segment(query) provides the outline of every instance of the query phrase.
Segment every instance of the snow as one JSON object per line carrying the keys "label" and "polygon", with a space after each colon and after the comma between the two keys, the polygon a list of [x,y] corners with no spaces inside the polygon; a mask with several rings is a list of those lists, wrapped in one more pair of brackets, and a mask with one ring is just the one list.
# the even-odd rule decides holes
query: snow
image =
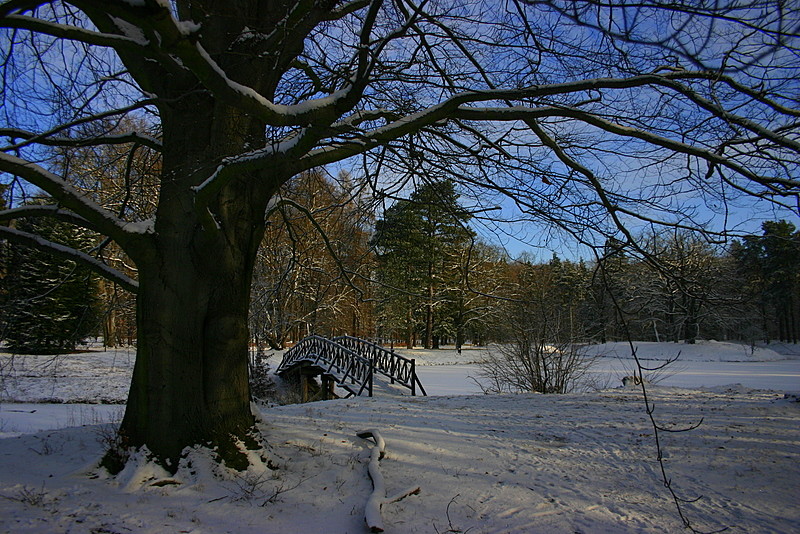
{"label": "snow", "polygon": [[175,20],[175,24],[179,31],[182,35],[187,37],[195,33],[200,32],[201,28],[201,24],[195,22],[190,20]]}
{"label": "snow", "polygon": [[120,421],[124,412],[124,405],[70,403],[66,404],[28,403],[5,403],[0,405],[0,439],[20,436],[26,434],[34,434],[42,431],[74,426],[95,425]]}
{"label": "snow", "polygon": [[149,46],[149,41],[141,28],[129,22],[114,16],[110,16],[111,20],[122,33],[124,35],[136,43],[141,46]]}
{"label": "snow", "polygon": [[140,234],[142,235],[155,233],[155,218],[150,218],[142,221],[130,222],[125,222],[123,226],[123,230],[128,233],[133,234]]}
{"label": "snow", "polygon": [[[764,346],[739,344],[709,340],[710,341],[698,341],[694,344],[678,343],[635,342],[634,346],[638,357],[643,360],[665,360],[678,357],[682,360],[701,361],[732,361],[736,362],[769,361],[781,360],[786,358],[775,350],[786,350],[787,346],[783,344],[774,348]],[[631,358],[631,349],[629,343],[617,342],[589,346],[590,353],[614,357]]]}
{"label": "snow", "polygon": [[[275,125],[286,124],[300,125],[303,121],[303,117],[328,108],[332,108],[349,94],[350,88],[340,90],[319,98],[311,99],[291,105],[278,104],[274,103],[249,86],[237,82],[229,78],[227,74],[198,41],[194,44],[197,55],[216,76],[217,80],[209,80],[221,86],[225,86],[231,93],[251,102],[268,114]],[[177,23],[181,32],[196,31],[199,27]]]}
{"label": "snow", "polygon": [[[220,177],[224,175],[232,176],[238,166],[247,166],[252,163],[272,156],[278,153],[286,153],[299,144],[307,130],[302,129],[283,140],[268,147],[260,148],[235,156],[227,157],[219,164],[213,173],[200,184],[192,188],[197,195],[213,187],[215,183],[220,181]],[[215,185],[219,186],[219,182]]]}
{"label": "snow", "polygon": [[[421,492],[396,502],[384,501],[381,510],[383,529],[398,533],[680,532],[684,529],[661,479],[653,433],[638,388],[617,388],[572,395],[464,395],[470,390],[462,375],[481,359],[482,349],[401,352],[415,358],[426,390],[439,390],[440,396],[414,397],[379,388],[378,396],[285,406],[255,407],[268,446],[263,452],[268,465],[253,457],[253,468],[242,474],[218,468],[204,450],[191,451],[174,477],[140,457],[131,461],[120,476],[111,478],[95,467],[122,412],[122,405],[86,404],[93,399],[124,401],[134,356],[130,350],[95,350],[60,357],[0,355],[0,532],[139,532],[248,533],[252,532],[367,533],[364,512],[373,488],[368,472],[374,442],[357,436],[366,428],[379,432],[386,445],[379,469],[389,494],[419,486]],[[681,498],[703,498],[682,506],[693,526],[707,531],[729,526],[729,532],[797,532],[800,528],[797,481],[800,471],[800,403],[784,396],[784,388],[755,389],[745,383],[706,388],[650,386],[648,393],[660,424],[672,428],[704,421],[692,432],[660,433],[666,471]],[[778,349],[779,361],[766,351],[754,351],[753,361],[724,361],[742,347],[707,342],[705,353],[682,352],[683,363],[699,366],[757,366],[758,372],[782,365],[793,377],[793,391],[800,390],[798,353],[791,346]],[[660,347],[641,344],[640,357],[670,354],[674,344]],[[427,382],[426,372],[441,378],[441,387]],[[631,361],[613,356],[603,362]]]}
{"label": "snow", "polygon": [[127,348],[114,350],[78,352],[57,357],[50,355],[12,355],[0,352],[0,402],[31,403],[29,402],[105,404],[122,404],[126,400],[135,358],[135,349]]}

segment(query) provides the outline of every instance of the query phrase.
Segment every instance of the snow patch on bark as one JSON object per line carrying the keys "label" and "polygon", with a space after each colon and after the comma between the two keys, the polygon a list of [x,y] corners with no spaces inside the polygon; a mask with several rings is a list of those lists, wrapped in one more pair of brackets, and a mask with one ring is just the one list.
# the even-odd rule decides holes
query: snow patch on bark
{"label": "snow patch on bark", "polygon": [[117,17],[111,16],[112,21],[122,33],[124,35],[142,46],[147,46],[149,42],[141,28],[127,21]]}

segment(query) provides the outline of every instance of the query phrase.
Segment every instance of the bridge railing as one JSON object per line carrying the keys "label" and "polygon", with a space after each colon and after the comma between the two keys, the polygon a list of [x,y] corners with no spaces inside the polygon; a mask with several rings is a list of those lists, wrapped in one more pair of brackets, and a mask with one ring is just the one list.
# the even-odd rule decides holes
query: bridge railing
{"label": "bridge railing", "polygon": [[357,352],[339,343],[320,336],[313,335],[305,338],[285,353],[283,358],[276,371],[279,374],[302,362],[307,362],[317,367],[327,374],[335,376],[339,385],[357,396],[366,390],[371,397],[373,390],[373,364],[371,360],[362,356]]}
{"label": "bridge railing", "polygon": [[416,395],[418,387],[422,395],[427,395],[416,373],[415,360],[404,357],[377,344],[358,338],[350,336],[340,336],[332,339],[337,343],[342,345],[368,359],[372,362],[376,371],[390,378],[392,383],[397,382],[411,390],[412,395]]}

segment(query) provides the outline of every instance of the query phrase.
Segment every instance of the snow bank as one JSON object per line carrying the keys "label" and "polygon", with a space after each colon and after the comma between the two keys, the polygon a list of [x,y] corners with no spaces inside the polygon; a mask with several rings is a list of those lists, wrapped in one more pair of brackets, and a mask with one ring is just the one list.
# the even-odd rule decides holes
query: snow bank
{"label": "snow bank", "polygon": [[[383,508],[383,527],[390,533],[470,532],[477,533],[516,533],[559,532],[652,533],[684,531],[661,481],[652,432],[637,391],[615,390],[585,395],[549,396],[538,395],[376,399],[351,399],[262,409],[263,432],[271,444],[268,453],[277,470],[231,477],[208,476],[168,485],[128,484],[161,476],[144,463],[133,465],[130,479],[95,478],[87,468],[102,455],[97,426],[77,427],[0,439],[0,510],[0,532],[224,532],[234,534],[257,532],[365,533],[364,504],[374,488],[366,475],[371,456],[371,444],[355,435],[364,428],[380,428],[390,446],[381,462],[386,485],[392,489],[420,485],[420,495]],[[661,435],[668,474],[681,497],[703,499],[685,506],[687,515],[697,529],[712,530],[728,526],[739,532],[795,532],[800,520],[796,488],[800,467],[800,403],[785,401],[780,394],[743,389],[716,393],[654,387],[651,394],[658,420],[667,427],[688,425],[704,418],[703,424],[692,432]]]}

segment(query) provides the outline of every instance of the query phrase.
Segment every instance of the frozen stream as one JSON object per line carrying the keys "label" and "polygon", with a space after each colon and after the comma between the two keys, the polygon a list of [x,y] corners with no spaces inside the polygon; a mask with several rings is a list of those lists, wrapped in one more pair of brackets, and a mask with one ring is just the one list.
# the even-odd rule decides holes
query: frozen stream
{"label": "frozen stream", "polygon": [[[133,348],[109,351],[94,351],[64,356],[56,360],[50,356],[34,356],[16,357],[0,352],[0,437],[66,426],[90,425],[121,419],[134,359]],[[755,351],[730,343],[705,342],[692,346],[683,345],[678,348],[683,356],[663,376],[662,385],[689,388],[716,387],[737,384],[753,389],[800,392],[800,345],[782,346],[780,354],[762,348]],[[398,351],[407,357],[416,359],[418,376],[430,396],[449,396],[481,394],[481,389],[471,377],[479,378],[480,368],[473,362],[481,361],[486,355],[485,349],[466,349],[460,354],[453,350],[428,350],[418,349]],[[609,355],[596,361],[589,373],[596,384],[606,387],[619,387],[623,376],[632,374],[633,362],[630,358]],[[638,343],[638,354],[644,358],[643,365],[656,366],[658,361],[676,352],[676,344]],[[625,354],[625,346],[600,346],[605,354]],[[375,397],[383,397],[387,394],[386,385],[379,385]],[[271,362],[273,370],[280,360],[281,354],[276,352]],[[394,388],[398,394],[408,395],[408,389]],[[120,404],[94,404],[98,402],[112,402]]]}
{"label": "frozen stream", "polygon": [[[693,388],[722,386],[732,384],[741,384],[746,387],[756,389],[767,389],[781,391],[800,391],[800,359],[790,360],[745,362],[679,361],[672,363],[668,369],[664,371],[660,385]],[[428,394],[437,395],[481,394],[481,390],[470,377],[479,377],[480,368],[476,365],[436,365],[416,367],[418,374]],[[621,377],[632,374],[634,362],[628,359],[605,358],[595,362],[590,372],[599,383],[612,387],[621,386]],[[642,365],[655,367],[659,362],[647,360]]]}
{"label": "frozen stream", "polygon": [[[663,371],[663,379],[657,383],[661,385],[688,388],[713,387],[734,384],[741,384],[746,387],[756,389],[766,389],[782,391],[800,391],[800,360],[787,360],[750,362],[682,361],[678,360]],[[615,379],[611,386],[620,385],[619,381],[620,377],[631,374],[633,367],[633,360],[622,360],[604,359],[596,362],[592,369],[592,373],[610,375]],[[655,361],[643,361],[644,366],[655,367],[659,363]]]}

